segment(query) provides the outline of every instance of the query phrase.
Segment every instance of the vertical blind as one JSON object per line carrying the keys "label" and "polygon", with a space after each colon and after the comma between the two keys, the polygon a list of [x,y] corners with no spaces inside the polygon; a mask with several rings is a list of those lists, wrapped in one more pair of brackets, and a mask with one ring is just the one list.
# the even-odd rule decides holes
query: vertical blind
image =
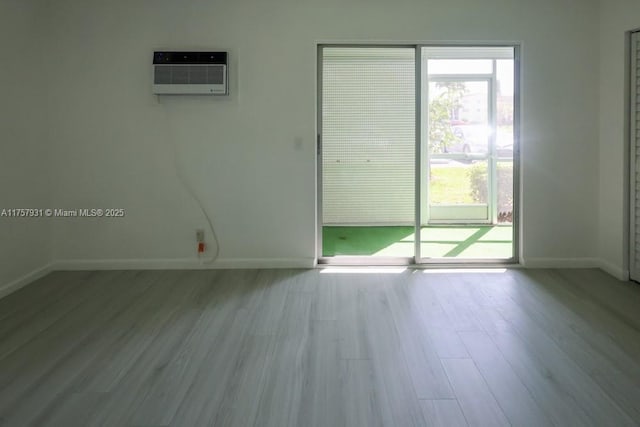
{"label": "vertical blind", "polygon": [[631,204],[632,208],[632,222],[631,227],[632,235],[630,236],[631,246],[631,259],[630,274],[632,279],[640,281],[640,33],[632,33],[631,90],[631,143],[632,147],[631,178],[631,186],[634,196]]}
{"label": "vertical blind", "polygon": [[413,224],[415,215],[415,50],[411,48],[377,47],[323,47],[322,52],[322,205],[323,225],[406,225]]}

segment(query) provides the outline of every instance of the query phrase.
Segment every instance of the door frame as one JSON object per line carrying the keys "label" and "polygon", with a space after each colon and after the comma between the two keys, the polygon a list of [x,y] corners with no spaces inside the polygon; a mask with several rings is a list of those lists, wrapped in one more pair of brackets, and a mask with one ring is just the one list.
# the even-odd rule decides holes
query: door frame
{"label": "door frame", "polygon": [[640,43],[640,29],[627,32],[627,50],[625,72],[627,76],[625,85],[630,90],[625,90],[625,104],[628,109],[625,119],[625,132],[628,136],[624,139],[628,145],[627,152],[629,156],[625,166],[628,170],[627,213],[628,217],[626,222],[628,233],[624,233],[627,241],[625,245],[626,251],[627,268],[622,269],[628,271],[629,280],[640,281],[640,266],[636,265],[637,252],[636,247],[636,236],[637,231],[636,216],[637,210],[636,205],[638,201],[636,196],[637,186],[636,174],[639,173],[636,161],[637,152],[636,141],[638,129],[636,122],[636,116],[640,111],[638,111],[638,80],[637,74],[639,70],[638,61],[640,57],[637,44]]}
{"label": "door frame", "polygon": [[[319,41],[315,43],[316,49],[316,192],[316,264],[335,265],[409,265],[420,267],[456,266],[461,268],[469,266],[511,265],[519,263],[521,249],[521,217],[520,213],[521,197],[520,157],[521,115],[521,43],[517,42],[494,43],[496,42],[465,42],[381,43],[353,42],[338,43],[334,41],[324,42]],[[358,47],[415,48],[415,128],[416,136],[415,165],[415,218],[414,231],[415,235],[414,256],[410,257],[339,256],[335,257],[323,257],[322,229],[323,225],[322,214],[323,203],[322,172],[322,81],[323,50],[327,47]],[[421,239],[421,209],[423,201],[421,179],[421,172],[423,158],[422,149],[422,115],[421,108],[423,103],[422,80],[422,51],[423,47],[467,47],[471,48],[506,47],[513,48],[514,79],[513,124],[513,209],[512,232],[512,257],[507,259],[481,258],[466,259],[446,258],[422,258],[420,245]]]}
{"label": "door frame", "polygon": [[[459,220],[431,219],[431,211],[430,196],[428,185],[422,192],[423,199],[421,204],[422,210],[420,217],[422,226],[446,224],[492,224],[497,217],[495,206],[497,202],[495,195],[497,188],[496,183],[495,160],[495,134],[492,133],[488,142],[486,155],[478,155],[470,157],[479,160],[486,160],[488,177],[487,182],[487,212],[486,219],[472,221],[468,220]],[[490,127],[495,131],[496,127],[495,94],[495,69],[493,75],[480,74],[476,75],[464,75],[460,74],[438,75],[432,78],[428,78],[425,92],[427,105],[429,101],[429,83],[434,82],[487,82],[487,121]],[[428,149],[424,149],[421,173],[423,177],[423,183],[428,182],[424,177],[430,176],[431,164],[430,160],[434,158],[451,159],[461,158],[460,154],[438,154],[436,158],[430,154]],[[424,124],[426,130],[428,130],[428,124]],[[450,208],[455,209],[455,205]]]}

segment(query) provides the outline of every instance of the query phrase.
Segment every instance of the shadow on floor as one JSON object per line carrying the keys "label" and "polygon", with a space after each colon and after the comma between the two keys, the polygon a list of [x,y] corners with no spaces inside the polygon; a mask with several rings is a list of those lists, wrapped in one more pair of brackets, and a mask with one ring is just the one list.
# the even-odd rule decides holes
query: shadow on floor
{"label": "shadow on floor", "polygon": [[[512,254],[512,227],[503,225],[497,226],[430,226],[421,228],[421,251],[423,257],[434,258],[510,258]],[[338,226],[324,226],[323,231],[323,257],[344,256],[371,256],[412,257],[414,253],[414,229],[410,226],[368,226],[360,227]]]}

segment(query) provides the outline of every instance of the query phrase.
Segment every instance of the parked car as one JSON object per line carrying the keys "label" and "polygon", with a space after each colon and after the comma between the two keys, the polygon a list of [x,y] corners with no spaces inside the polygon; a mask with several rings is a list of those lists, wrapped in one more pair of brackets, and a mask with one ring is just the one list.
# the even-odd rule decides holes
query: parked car
{"label": "parked car", "polygon": [[[478,154],[485,154],[488,152],[489,140],[491,133],[491,127],[487,125],[456,123],[452,125],[453,132],[459,140],[459,142],[452,144],[445,148],[445,152],[449,153]],[[512,131],[498,128],[496,135],[496,156],[502,158],[509,158],[513,157],[513,136]]]}
{"label": "parked car", "polygon": [[450,153],[465,153],[463,154],[479,153],[483,154],[488,152],[489,140],[491,133],[491,127],[487,125],[469,124],[457,124],[452,126],[454,135],[458,136],[459,142],[452,144],[445,148],[445,152]]}

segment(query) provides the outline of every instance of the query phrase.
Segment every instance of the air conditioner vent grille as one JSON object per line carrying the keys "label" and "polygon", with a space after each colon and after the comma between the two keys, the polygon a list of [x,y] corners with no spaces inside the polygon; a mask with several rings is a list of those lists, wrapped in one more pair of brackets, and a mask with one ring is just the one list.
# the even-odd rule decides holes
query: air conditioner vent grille
{"label": "air conditioner vent grille", "polygon": [[205,85],[210,84],[224,84],[224,65],[154,65],[154,84],[201,84]]}

